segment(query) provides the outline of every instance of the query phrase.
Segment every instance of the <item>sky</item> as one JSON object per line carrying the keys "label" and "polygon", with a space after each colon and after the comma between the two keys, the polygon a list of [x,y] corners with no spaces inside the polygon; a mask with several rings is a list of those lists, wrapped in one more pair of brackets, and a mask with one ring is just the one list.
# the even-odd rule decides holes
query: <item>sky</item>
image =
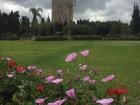
{"label": "sky", "polygon": [[[120,20],[123,22],[127,22],[128,24],[131,20],[132,15],[133,11],[134,3],[135,1],[140,7],[140,0],[76,0],[76,4],[74,8],[74,20],[83,19],[88,19],[91,21],[101,21],[116,20]],[[29,14],[29,9],[33,7],[37,7],[35,8],[41,7],[43,10],[42,16],[46,18],[49,16],[51,17],[51,0],[0,0],[0,10],[2,10],[2,12],[7,12],[8,14],[11,10],[15,11],[19,11],[20,15],[27,16],[31,18],[32,18],[32,14],[30,12]]]}

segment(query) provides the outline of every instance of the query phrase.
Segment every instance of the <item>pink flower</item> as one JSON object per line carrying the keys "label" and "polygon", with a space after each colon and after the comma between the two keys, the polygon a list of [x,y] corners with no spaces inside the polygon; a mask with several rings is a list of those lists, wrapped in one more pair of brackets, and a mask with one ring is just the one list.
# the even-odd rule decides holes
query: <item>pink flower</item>
{"label": "pink flower", "polygon": [[61,83],[63,80],[64,79],[56,79],[52,81],[52,83],[57,84]]}
{"label": "pink flower", "polygon": [[85,82],[89,81],[90,80],[92,79],[88,76],[85,76],[83,80]]}
{"label": "pink flower", "polygon": [[85,50],[80,52],[81,56],[86,57],[89,55],[89,50]]}
{"label": "pink flower", "polygon": [[27,70],[32,70],[32,66],[27,66]]}
{"label": "pink flower", "polygon": [[96,82],[96,80],[92,80],[89,76],[85,76],[83,80],[83,81],[88,83],[91,84],[95,84]]}
{"label": "pink flower", "polygon": [[73,89],[75,88],[71,89],[67,91],[66,90],[66,95],[71,98],[75,99],[76,97],[75,93],[75,89]]}
{"label": "pink flower", "polygon": [[85,76],[83,80],[83,81],[88,83],[91,84],[95,84],[96,82],[96,80],[92,80],[89,76]]}
{"label": "pink flower", "polygon": [[63,100],[58,100],[53,103],[48,103],[48,105],[61,105],[67,100],[65,99],[61,99]]}
{"label": "pink flower", "polygon": [[50,76],[46,78],[45,77],[46,83],[51,83],[55,78],[55,76]]}
{"label": "pink flower", "polygon": [[110,75],[110,76],[104,78],[100,81],[105,82],[112,81],[113,80],[115,76],[114,75]]}
{"label": "pink flower", "polygon": [[41,75],[43,72],[43,70],[41,69],[35,69],[34,71],[36,75]]}
{"label": "pink flower", "polygon": [[71,62],[75,60],[77,56],[77,54],[75,53],[71,53],[65,57],[65,62]]}
{"label": "pink flower", "polygon": [[81,67],[80,65],[80,70],[85,71],[87,69],[87,65],[82,65]]}
{"label": "pink flower", "polygon": [[96,103],[103,105],[108,105],[112,103],[114,101],[112,100],[114,99],[111,98],[107,99],[97,100]]}
{"label": "pink flower", "polygon": [[95,84],[96,82],[96,80],[89,80],[89,82],[88,80],[89,84]]}
{"label": "pink flower", "polygon": [[16,69],[17,72],[20,73],[24,73],[26,69],[25,68],[24,66],[17,66]]}
{"label": "pink flower", "polygon": [[37,104],[43,104],[45,100],[45,98],[38,98],[40,99],[36,99],[35,102]]}
{"label": "pink flower", "polygon": [[10,78],[14,77],[15,74],[12,72],[11,72],[6,75]]}
{"label": "pink flower", "polygon": [[29,65],[28,67],[27,65],[27,70],[29,70],[31,71],[38,68],[34,65]]}

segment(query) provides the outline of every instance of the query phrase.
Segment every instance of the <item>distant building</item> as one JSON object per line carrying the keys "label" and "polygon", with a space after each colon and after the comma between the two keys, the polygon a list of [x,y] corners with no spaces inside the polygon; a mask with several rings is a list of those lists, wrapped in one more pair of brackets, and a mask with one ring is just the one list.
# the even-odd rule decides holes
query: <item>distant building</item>
{"label": "distant building", "polygon": [[66,23],[70,23],[70,21],[73,21],[73,10],[75,3],[74,1],[76,0],[52,0],[52,21],[55,22],[62,23],[62,24]]}

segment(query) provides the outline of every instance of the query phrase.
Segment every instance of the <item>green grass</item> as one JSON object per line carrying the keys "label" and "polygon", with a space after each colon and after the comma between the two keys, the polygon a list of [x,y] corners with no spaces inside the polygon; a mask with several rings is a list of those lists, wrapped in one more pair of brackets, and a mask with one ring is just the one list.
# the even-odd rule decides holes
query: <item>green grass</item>
{"label": "green grass", "polygon": [[[11,57],[16,60],[19,64],[26,65],[30,65],[34,64],[45,70],[46,74],[56,73],[55,72],[57,67],[58,68],[64,68],[68,66],[70,66],[70,64],[65,63],[64,60],[65,55],[66,55],[71,52],[78,52],[81,50],[85,49],[89,49],[90,51],[89,62],[93,67],[97,67],[100,71],[101,72],[101,76],[99,77],[102,77],[109,74],[115,74],[117,79],[116,80],[114,84],[117,86],[120,83],[125,85],[128,89],[129,93],[129,97],[131,97],[131,102],[133,102],[129,105],[136,105],[134,104],[140,97],[140,84],[136,83],[140,80],[140,41],[72,41],[44,42],[24,41],[0,41],[0,56],[9,57]],[[79,61],[82,61],[82,58],[80,58]],[[70,72],[71,74],[74,72]]]}

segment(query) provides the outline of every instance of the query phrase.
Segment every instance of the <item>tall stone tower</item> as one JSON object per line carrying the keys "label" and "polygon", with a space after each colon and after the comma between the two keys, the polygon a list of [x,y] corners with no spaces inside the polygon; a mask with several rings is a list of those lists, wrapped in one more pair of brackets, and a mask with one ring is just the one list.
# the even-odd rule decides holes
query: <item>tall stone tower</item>
{"label": "tall stone tower", "polygon": [[75,3],[74,1],[76,0],[52,0],[52,21],[55,22],[62,23],[62,24],[66,23],[70,23],[70,21],[73,21],[73,10]]}

